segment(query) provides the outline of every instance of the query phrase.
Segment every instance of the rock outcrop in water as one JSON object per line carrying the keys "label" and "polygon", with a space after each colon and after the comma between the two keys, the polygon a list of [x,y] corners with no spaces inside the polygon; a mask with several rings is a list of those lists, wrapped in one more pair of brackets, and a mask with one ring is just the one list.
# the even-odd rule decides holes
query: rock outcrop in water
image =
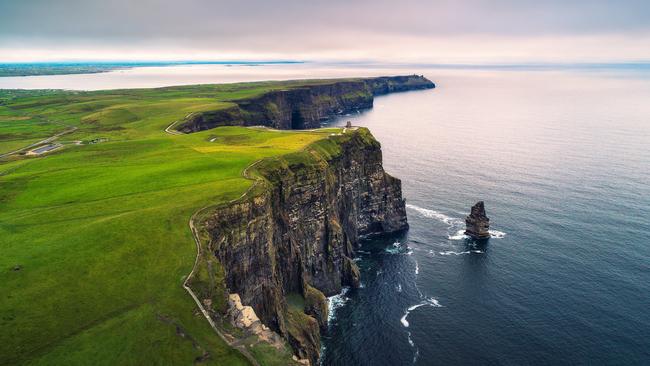
{"label": "rock outcrop in water", "polygon": [[381,77],[362,79],[329,80],[309,82],[281,90],[273,90],[252,98],[232,100],[232,106],[224,109],[191,114],[176,127],[178,131],[189,133],[221,126],[266,126],[278,129],[310,129],[320,127],[321,122],[335,116],[373,107],[374,96],[395,92],[435,88],[435,84],[422,76],[410,75],[405,76]]}
{"label": "rock outcrop in water", "polygon": [[[222,276],[227,292],[240,294],[242,304],[251,306],[264,324],[287,339],[299,358],[309,359],[314,366],[320,357],[320,332],[327,324],[328,309],[326,297],[339,293],[344,286],[359,287],[359,270],[352,258],[362,235],[396,232],[408,228],[400,181],[383,171],[380,145],[366,129],[356,129],[318,142],[306,150],[283,158],[263,161],[255,167],[256,174],[263,178],[252,194],[207,213],[200,224],[211,260],[217,260],[223,272],[212,277]],[[197,289],[196,293],[207,293],[205,289]],[[300,300],[288,302],[287,297]]]}
{"label": "rock outcrop in water", "polygon": [[489,227],[489,219],[486,215],[483,201],[478,201],[471,209],[471,213],[466,218],[466,229],[465,234],[475,239],[486,239],[490,238]]}

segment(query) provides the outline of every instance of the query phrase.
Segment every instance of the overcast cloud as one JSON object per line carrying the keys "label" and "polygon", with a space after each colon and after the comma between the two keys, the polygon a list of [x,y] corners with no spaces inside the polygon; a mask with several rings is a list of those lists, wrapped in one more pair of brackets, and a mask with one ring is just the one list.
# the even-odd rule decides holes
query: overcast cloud
{"label": "overcast cloud", "polygon": [[75,59],[91,58],[122,59],[126,58],[167,59],[281,58],[288,59],[371,59],[419,62],[574,61],[625,61],[650,59],[650,0],[546,0],[434,0],[370,1],[364,0],[294,1],[242,1],[200,0],[171,1],[153,0],[114,0],[110,1],[74,0],[0,0],[0,61]]}

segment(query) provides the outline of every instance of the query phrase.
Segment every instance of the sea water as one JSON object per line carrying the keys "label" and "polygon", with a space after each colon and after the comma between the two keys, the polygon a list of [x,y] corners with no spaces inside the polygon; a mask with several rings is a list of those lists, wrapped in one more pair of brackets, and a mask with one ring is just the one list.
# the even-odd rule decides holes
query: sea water
{"label": "sea water", "polygon": [[[424,74],[437,83],[436,90],[406,92],[376,98],[373,110],[339,118],[333,123],[367,126],[382,144],[385,170],[402,180],[410,228],[406,234],[365,242],[359,252],[362,287],[337,297],[324,342],[323,365],[646,365],[650,362],[650,80],[644,72],[615,71],[433,70]],[[481,245],[463,236],[464,218],[477,200],[484,200],[491,221],[492,239]]]}
{"label": "sea water", "polygon": [[[359,65],[303,65],[247,66],[202,65],[140,68],[87,75],[65,75],[0,78],[0,88],[107,89],[205,83],[423,73],[437,84],[436,90],[416,91],[378,97],[372,110],[341,117],[330,123],[342,125],[349,119],[354,125],[367,126],[382,144],[385,169],[402,180],[411,230],[403,234],[365,242],[355,259],[361,270],[361,289],[348,289],[330,299],[329,331],[323,336],[323,365],[650,365],[650,90],[650,66],[606,65],[583,67],[447,67]],[[463,235],[464,217],[477,200],[485,200],[493,237],[485,244],[474,244]]]}

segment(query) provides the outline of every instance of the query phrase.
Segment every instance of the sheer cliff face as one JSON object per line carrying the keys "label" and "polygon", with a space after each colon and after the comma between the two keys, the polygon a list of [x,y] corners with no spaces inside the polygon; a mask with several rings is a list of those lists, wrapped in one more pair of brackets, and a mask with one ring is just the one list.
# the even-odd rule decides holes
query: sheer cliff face
{"label": "sheer cliff face", "polygon": [[232,101],[233,107],[220,110],[193,114],[177,127],[179,131],[189,133],[208,129],[220,126],[233,125],[248,126],[261,125],[281,129],[304,129],[319,128],[322,121],[336,115],[371,108],[373,104],[374,96],[394,92],[434,88],[435,84],[421,76],[411,75],[407,76],[381,77],[364,79],[325,82],[280,90],[274,90],[253,98]]}
{"label": "sheer cliff face", "polygon": [[[262,193],[215,211],[206,219],[205,228],[209,234],[210,248],[225,270],[225,282],[229,291],[240,295],[243,303],[252,306],[263,323],[285,336],[299,355],[315,361],[319,358],[320,339],[318,330],[326,325],[327,309],[325,297],[340,292],[343,286],[359,286],[359,270],[352,260],[361,236],[376,233],[385,233],[403,230],[408,227],[400,181],[383,172],[380,145],[365,128],[330,138],[325,144],[280,161],[276,160],[261,163],[257,170],[264,178]],[[300,314],[299,319],[287,304],[285,296],[291,293],[301,294],[306,301],[304,311],[310,315]]]}

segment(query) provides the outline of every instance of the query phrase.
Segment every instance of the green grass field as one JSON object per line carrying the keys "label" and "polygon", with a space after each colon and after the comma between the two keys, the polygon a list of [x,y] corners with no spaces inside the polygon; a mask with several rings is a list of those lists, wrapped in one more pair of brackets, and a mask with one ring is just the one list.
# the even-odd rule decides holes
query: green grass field
{"label": "green grass field", "polygon": [[[35,91],[0,91],[0,154],[74,127],[78,129],[59,138],[62,142],[103,138],[108,141],[95,144],[65,144],[63,148],[41,157],[10,156],[0,160],[0,364],[79,365],[144,365],[187,364],[248,365],[244,357],[218,338],[180,283],[193,267],[196,249],[188,224],[189,216],[202,207],[238,198],[253,183],[241,176],[243,169],[258,159],[294,152],[330,134],[332,130],[313,132],[280,132],[269,130],[225,127],[188,135],[174,135],[163,132],[166,126],[192,112],[210,110],[230,105],[228,100],[258,94],[270,89],[299,84],[289,82],[197,86],[92,92]],[[252,350],[265,365],[277,362],[263,347]]]}

